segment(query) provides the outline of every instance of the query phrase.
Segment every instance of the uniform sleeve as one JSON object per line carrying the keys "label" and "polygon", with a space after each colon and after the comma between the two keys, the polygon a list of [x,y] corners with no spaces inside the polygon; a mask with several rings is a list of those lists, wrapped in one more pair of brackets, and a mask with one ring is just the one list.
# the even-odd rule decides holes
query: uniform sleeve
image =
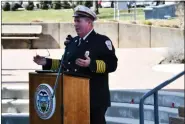
{"label": "uniform sleeve", "polygon": [[57,70],[58,69],[60,64],[60,60],[56,59],[52,59],[46,58],[46,65],[42,66],[43,70]]}
{"label": "uniform sleeve", "polygon": [[104,38],[99,47],[100,51],[100,57],[96,60],[91,60],[90,66],[89,67],[91,71],[91,72],[100,73],[107,73],[114,72],[117,68],[117,62],[118,60],[115,54],[115,49],[110,39],[106,37],[107,38]]}

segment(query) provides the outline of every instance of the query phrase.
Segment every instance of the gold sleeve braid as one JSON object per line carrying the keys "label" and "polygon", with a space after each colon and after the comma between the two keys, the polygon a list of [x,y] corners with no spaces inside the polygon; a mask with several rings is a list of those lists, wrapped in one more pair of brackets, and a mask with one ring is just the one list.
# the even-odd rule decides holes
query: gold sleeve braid
{"label": "gold sleeve braid", "polygon": [[104,61],[102,60],[96,60],[97,70],[96,68],[96,73],[104,73],[106,69],[106,65]]}
{"label": "gold sleeve braid", "polygon": [[52,58],[52,63],[51,70],[55,70],[58,69],[59,65],[59,60],[53,59]]}

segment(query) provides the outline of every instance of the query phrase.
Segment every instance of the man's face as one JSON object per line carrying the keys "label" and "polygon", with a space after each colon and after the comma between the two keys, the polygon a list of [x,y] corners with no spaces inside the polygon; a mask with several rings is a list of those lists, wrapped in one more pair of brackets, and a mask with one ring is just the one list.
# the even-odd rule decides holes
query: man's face
{"label": "man's face", "polygon": [[74,19],[74,23],[75,29],[78,35],[83,37],[84,36],[85,36],[89,28],[90,24],[90,23],[86,18],[82,18],[76,17]]}

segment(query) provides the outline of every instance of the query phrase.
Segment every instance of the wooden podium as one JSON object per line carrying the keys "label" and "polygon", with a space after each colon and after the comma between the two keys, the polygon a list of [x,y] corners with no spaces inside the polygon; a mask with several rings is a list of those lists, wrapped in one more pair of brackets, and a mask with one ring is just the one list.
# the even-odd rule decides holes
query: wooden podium
{"label": "wooden podium", "polygon": [[[54,87],[57,75],[57,73],[38,73],[30,72],[29,75],[29,108],[30,124],[90,124],[90,101],[89,82],[89,78],[65,73],[59,77],[58,84],[55,94],[55,97],[51,98],[51,93]],[[51,86],[49,90],[47,86]],[[63,88],[62,85],[62,78],[63,80]],[[52,112],[53,110],[53,114],[51,114]],[[50,113],[50,117],[48,117],[49,115]],[[63,112],[62,110],[63,107]]]}

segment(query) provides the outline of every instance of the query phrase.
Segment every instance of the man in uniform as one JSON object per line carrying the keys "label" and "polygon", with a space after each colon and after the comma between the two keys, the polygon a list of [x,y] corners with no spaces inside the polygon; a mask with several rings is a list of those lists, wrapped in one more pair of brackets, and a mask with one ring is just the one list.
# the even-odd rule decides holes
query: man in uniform
{"label": "man in uniform", "polygon": [[[115,54],[115,49],[111,41],[107,36],[96,33],[93,28],[93,23],[97,18],[95,13],[91,10],[84,6],[80,5],[75,8],[74,16],[73,14],[74,20],[74,25],[78,36],[71,38],[68,37],[65,43],[66,47],[65,53],[66,53],[63,59],[63,65],[64,71],[74,73],[78,73],[90,76],[90,120],[91,124],[106,124],[105,118],[105,114],[107,109],[110,105],[110,96],[108,80],[108,74],[115,71],[117,67],[117,62],[118,60]],[[59,68],[60,60],[51,59],[40,56],[35,56],[33,61],[42,66],[46,70],[51,69],[55,69]]]}

